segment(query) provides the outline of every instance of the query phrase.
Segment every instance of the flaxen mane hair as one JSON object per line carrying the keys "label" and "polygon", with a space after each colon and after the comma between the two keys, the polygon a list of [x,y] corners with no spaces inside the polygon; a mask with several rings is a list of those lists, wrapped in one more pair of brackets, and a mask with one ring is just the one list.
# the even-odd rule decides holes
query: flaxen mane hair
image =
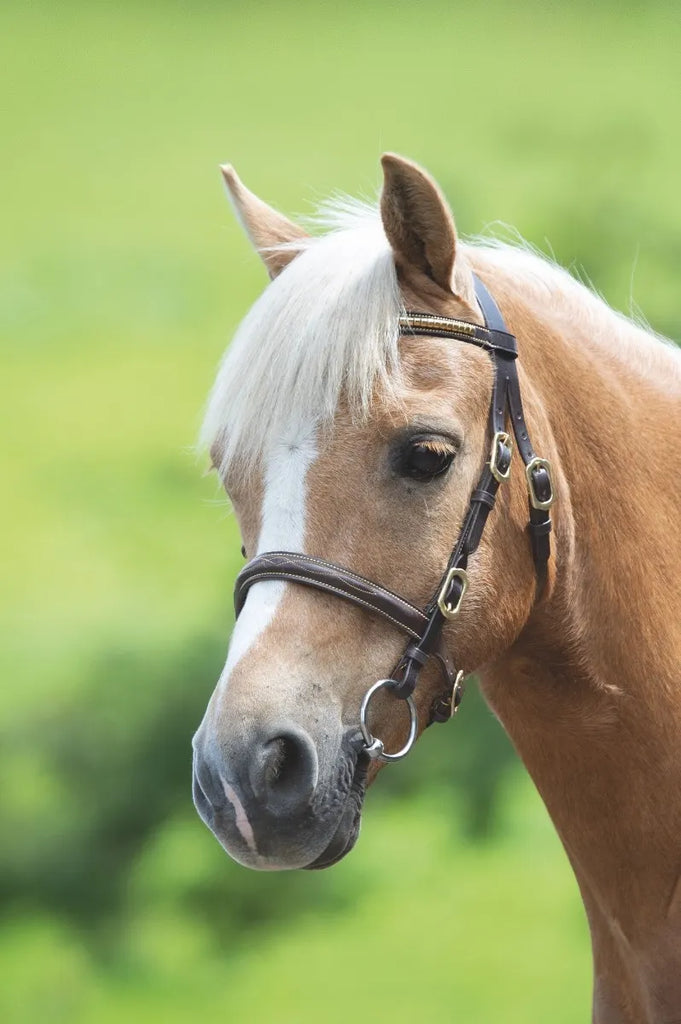
{"label": "flaxen mane hair", "polygon": [[[342,391],[352,413],[365,416],[376,388],[389,388],[398,371],[398,320],[402,307],[393,256],[376,207],[343,197],[323,205],[315,221],[328,232],[288,244],[300,254],[269,284],[240,325],[222,363],[209,399],[200,441],[216,453],[220,475],[246,475],[273,444],[286,444],[287,437],[300,437],[302,424],[313,430],[332,421]],[[655,338],[618,313],[567,272],[524,244],[510,245],[490,239],[477,239],[474,244],[461,245],[471,264],[512,277],[522,285],[524,296],[553,317],[554,324],[578,314],[587,320],[594,346],[607,345],[613,357],[634,361],[660,385],[659,358],[663,354]]]}
{"label": "flaxen mane hair", "polygon": [[287,435],[300,436],[300,424],[323,425],[332,419],[342,390],[353,412],[366,415],[376,386],[387,386],[398,370],[399,316],[402,308],[393,256],[376,211],[367,205],[343,200],[323,208],[319,219],[332,230],[320,237],[304,238],[292,244],[300,253],[261,295],[242,322],[223,361],[209,400],[201,437],[203,443],[220,451],[220,473],[248,472],[272,443],[286,443]]}

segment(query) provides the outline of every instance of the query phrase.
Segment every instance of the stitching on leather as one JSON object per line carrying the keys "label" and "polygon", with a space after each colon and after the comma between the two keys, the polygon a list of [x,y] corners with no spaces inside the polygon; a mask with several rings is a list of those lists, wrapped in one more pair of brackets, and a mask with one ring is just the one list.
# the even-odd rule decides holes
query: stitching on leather
{"label": "stitching on leather", "polygon": [[320,581],[314,580],[308,577],[276,571],[270,572],[266,571],[255,574],[249,578],[249,585],[259,580],[274,579],[286,579],[305,584],[317,589],[321,589],[338,595],[353,603],[360,605],[373,612],[380,615],[414,638],[419,639],[419,633],[415,631],[405,623],[395,618],[377,606],[370,603],[345,591]]}
{"label": "stitching on leather", "polygon": [[301,561],[308,561],[331,570],[336,573],[340,572],[346,576],[380,590],[411,610],[418,613],[423,614],[422,610],[396,593],[348,569],[325,561],[316,557],[294,552],[275,551],[265,553],[254,560],[280,556]]}

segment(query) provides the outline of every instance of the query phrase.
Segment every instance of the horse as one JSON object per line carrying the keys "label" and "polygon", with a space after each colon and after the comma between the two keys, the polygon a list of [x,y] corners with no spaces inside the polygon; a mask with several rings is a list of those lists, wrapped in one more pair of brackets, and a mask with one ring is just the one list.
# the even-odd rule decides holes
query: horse
{"label": "horse", "polygon": [[265,870],[327,867],[346,855],[357,840],[364,793],[385,763],[404,754],[432,720],[447,718],[459,707],[463,677],[476,672],[485,699],[504,727],[541,794],[576,876],[589,924],[593,954],[593,1020],[598,1024],[681,1021],[681,613],[677,470],[681,470],[681,362],[675,346],[611,309],[582,283],[526,246],[460,239],[444,194],[426,170],[390,152],[382,157],[383,183],[378,206],[340,198],[321,209],[322,233],[311,234],[247,190],[231,166],[222,169],[230,202],[272,279],[236,331],[210,394],[202,437],[233,506],[248,562],[236,585],[237,616],[224,669],[194,739],[193,782],[197,811],[229,854],[244,866]]}

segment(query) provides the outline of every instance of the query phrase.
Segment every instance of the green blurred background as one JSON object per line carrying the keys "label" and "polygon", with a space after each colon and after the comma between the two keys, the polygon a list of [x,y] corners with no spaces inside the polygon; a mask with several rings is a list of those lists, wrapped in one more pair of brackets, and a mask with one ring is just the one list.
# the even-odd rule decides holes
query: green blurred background
{"label": "green blurred background", "polygon": [[251,873],[231,863],[192,811],[189,742],[221,667],[232,621],[231,586],[240,561],[237,533],[227,507],[192,448],[215,366],[234,326],[264,285],[263,270],[241,236],[222,195],[217,164],[230,159],[250,187],[289,213],[309,213],[316,200],[334,190],[375,195],[380,151],[391,148],[419,160],[435,174],[449,195],[461,232],[478,233],[501,220],[588,277],[615,307],[645,314],[659,331],[681,337],[678,270],[681,259],[679,5],[670,3],[357,3],[125,2],[3,4],[1,17],[3,182],[0,302],[2,329],[2,644],[0,834],[0,1019],[9,1022],[207,1021],[344,1022],[358,1014],[377,1021],[566,1022],[588,1020],[591,954],[577,889],[545,813],[493,718],[473,691],[455,725],[430,731],[408,762],[384,773],[368,799],[363,835],[352,856],[329,872],[280,876]]}

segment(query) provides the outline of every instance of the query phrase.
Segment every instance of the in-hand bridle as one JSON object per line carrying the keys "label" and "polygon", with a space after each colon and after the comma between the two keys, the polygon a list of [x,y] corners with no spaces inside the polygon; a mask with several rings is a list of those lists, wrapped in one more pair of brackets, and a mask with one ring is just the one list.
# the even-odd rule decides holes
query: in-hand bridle
{"label": "in-hand bridle", "polygon": [[[235,588],[235,610],[238,617],[251,585],[262,580],[285,580],[307,585],[337,596],[386,619],[411,639],[390,678],[377,681],[367,691],[360,707],[360,725],[368,757],[390,762],[406,756],[418,733],[418,720],[413,695],[422,667],[430,660],[437,662],[447,687],[431,708],[430,722],[447,720],[457,709],[463,693],[463,670],[456,670],[444,645],[442,633],[445,623],[458,617],[469,582],[467,571],[468,558],[477,550],[487,518],[495,503],[497,491],[510,474],[513,441],[506,428],[507,413],[525,469],[529,498],[529,532],[539,594],[546,581],[550,547],[551,518],[548,511],[554,500],[550,463],[534,453],[524,418],[517,368],[517,346],[515,337],[509,333],[494,299],[480,279],[474,276],[475,292],[486,326],[427,313],[409,312],[400,317],[400,333],[461,340],[488,351],[495,371],[490,413],[491,452],[470,501],[455,547],[433,598],[423,611],[393,592],[345,568],[302,553],[278,551],[264,553],[251,560],[238,575]],[[374,693],[385,687],[409,704],[410,732],[404,747],[396,753],[385,752],[382,741],[372,735],[367,720],[369,705]]]}

